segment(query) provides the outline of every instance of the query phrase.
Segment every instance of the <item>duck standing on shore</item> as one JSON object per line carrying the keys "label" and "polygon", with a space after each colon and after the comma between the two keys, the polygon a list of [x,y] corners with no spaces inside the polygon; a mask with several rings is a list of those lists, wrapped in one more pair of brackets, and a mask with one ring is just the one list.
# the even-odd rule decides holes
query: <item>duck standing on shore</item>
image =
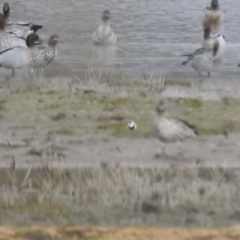
{"label": "duck standing on shore", "polygon": [[226,43],[224,35],[220,34],[216,34],[212,35],[212,32],[217,31],[222,25],[224,20],[224,16],[223,12],[219,8],[219,4],[218,0],[212,0],[211,7],[208,7],[205,12],[203,22],[204,33],[202,43],[201,41],[202,48],[198,49],[192,53],[183,55],[189,58],[181,64],[185,65],[191,62],[191,65],[194,70],[197,71],[200,77],[202,76],[202,72],[207,72],[210,79],[211,75],[211,72],[214,71],[222,64],[224,56],[225,48]]}
{"label": "duck standing on shore", "polygon": [[[160,100],[156,108],[156,113],[157,115],[155,121],[153,125],[153,130],[154,134],[158,139],[164,143],[173,142],[180,142],[185,140],[189,138],[196,137],[198,134],[196,127],[185,121],[181,119],[172,117],[171,115],[166,112],[164,101]],[[165,154],[165,145],[163,149],[163,154]]]}
{"label": "duck standing on shore", "polygon": [[32,52],[35,46],[41,44],[41,42],[38,35],[36,34],[29,34],[26,40],[27,49],[26,47],[24,47],[18,46],[10,48],[0,52],[0,67],[6,68],[12,70],[12,77],[16,76],[15,75],[15,70],[30,66],[32,61]]}
{"label": "duck standing on shore", "polygon": [[225,40],[223,36],[219,35],[215,40],[213,44],[213,46],[209,46],[201,48],[190,54],[183,55],[183,56],[187,56],[188,58],[186,61],[182,62],[182,65],[186,65],[190,62],[193,69],[198,73],[200,77],[202,76],[202,72],[207,72],[208,74],[208,78],[212,77],[211,76],[211,72],[214,71],[222,64],[224,55],[225,45]]}
{"label": "duck standing on shore", "polygon": [[42,47],[44,46],[37,47],[32,50],[32,60],[29,65],[30,68],[35,69],[42,69],[48,65],[54,60],[57,55],[57,47],[56,49],[57,43],[61,42],[62,44],[62,41],[58,35],[51,35],[48,41],[48,47]]}

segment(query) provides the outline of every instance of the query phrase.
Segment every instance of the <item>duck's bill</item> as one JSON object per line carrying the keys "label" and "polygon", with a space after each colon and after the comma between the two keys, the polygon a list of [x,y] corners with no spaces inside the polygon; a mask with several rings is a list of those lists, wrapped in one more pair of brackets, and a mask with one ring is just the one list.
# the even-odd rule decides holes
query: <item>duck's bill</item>
{"label": "duck's bill", "polygon": [[33,44],[37,45],[41,45],[42,43],[42,41],[40,40],[38,40],[33,42],[35,43]]}
{"label": "duck's bill", "polygon": [[58,39],[56,39],[59,43],[63,43],[64,44],[66,42],[62,41],[59,37]]}

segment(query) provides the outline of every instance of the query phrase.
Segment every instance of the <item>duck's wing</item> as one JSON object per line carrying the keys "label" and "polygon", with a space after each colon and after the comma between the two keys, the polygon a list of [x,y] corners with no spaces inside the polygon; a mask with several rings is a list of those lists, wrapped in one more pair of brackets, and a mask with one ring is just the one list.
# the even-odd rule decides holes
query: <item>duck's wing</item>
{"label": "duck's wing", "polygon": [[15,29],[14,31],[14,29],[8,32],[12,37],[17,37],[22,39],[25,40],[26,32],[22,29]]}
{"label": "duck's wing", "polygon": [[199,133],[196,126],[195,126],[187,121],[180,118],[176,118],[176,122],[177,121],[186,129],[190,129],[195,133],[193,134],[199,135]]}
{"label": "duck's wing", "polygon": [[28,49],[27,49],[20,47],[12,47],[0,52],[0,66],[3,67],[11,69],[23,68],[21,67],[27,66],[29,59],[27,52]]}
{"label": "duck's wing", "polygon": [[207,52],[210,52],[214,49],[210,47],[205,47],[198,49],[194,52],[190,54],[185,54],[181,56],[185,56],[189,58],[181,64],[184,65],[185,65],[195,57],[195,56],[200,55],[201,55]]}
{"label": "duck's wing", "polygon": [[42,26],[42,25],[30,23],[18,22],[13,23],[7,24],[7,31],[12,33],[13,34],[17,36],[26,38],[27,35],[31,33],[35,33],[44,26]]}

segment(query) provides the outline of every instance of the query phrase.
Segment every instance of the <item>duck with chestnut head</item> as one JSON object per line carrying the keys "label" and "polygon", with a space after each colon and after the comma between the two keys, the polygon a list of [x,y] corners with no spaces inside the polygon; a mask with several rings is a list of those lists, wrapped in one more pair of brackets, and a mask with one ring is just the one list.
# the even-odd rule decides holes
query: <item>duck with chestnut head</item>
{"label": "duck with chestnut head", "polygon": [[57,49],[56,47],[58,43],[63,43],[59,36],[57,35],[51,35],[48,41],[48,47],[42,47],[34,48],[34,50],[32,52],[32,60],[30,66],[33,69],[38,69],[36,68],[42,69],[48,65],[54,60],[57,55]]}

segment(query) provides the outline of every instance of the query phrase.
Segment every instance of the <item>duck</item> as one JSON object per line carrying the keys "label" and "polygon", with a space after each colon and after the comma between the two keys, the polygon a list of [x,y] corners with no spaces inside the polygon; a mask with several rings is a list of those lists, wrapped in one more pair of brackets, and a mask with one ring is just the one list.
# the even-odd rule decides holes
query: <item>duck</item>
{"label": "duck", "polygon": [[115,33],[113,31],[111,27],[109,22],[110,16],[110,11],[108,10],[104,10],[102,14],[102,23],[94,33],[93,32],[92,39],[94,43],[94,44],[101,45],[115,45],[117,41],[117,37]]}
{"label": "duck", "polygon": [[56,47],[58,43],[63,43],[63,42],[58,35],[51,35],[48,41],[48,46],[47,48],[42,46],[32,49],[32,59],[29,65],[30,68],[35,69],[42,69],[48,65],[54,60],[57,55],[57,49]]}
{"label": "duck", "polygon": [[207,72],[208,74],[208,78],[212,77],[211,76],[211,72],[215,70],[222,64],[224,55],[225,43],[225,39],[224,39],[221,34],[218,38],[216,38],[214,42],[212,47],[203,47],[190,54],[183,55],[183,56],[187,56],[188,58],[186,61],[182,62],[182,65],[186,65],[190,62],[193,69],[197,72],[198,72],[199,76],[202,77],[202,72]]}
{"label": "duck", "polygon": [[26,47],[18,46],[6,49],[6,50],[0,52],[0,67],[10,69],[12,70],[12,77],[15,77],[15,70],[30,66],[31,62],[33,58],[32,57],[33,49],[38,45],[42,43],[37,34],[33,33],[29,34],[26,40],[27,49]]}
{"label": "duck", "polygon": [[[157,105],[155,109],[156,113],[156,117],[154,122],[153,125],[153,132],[156,138],[157,137],[161,142],[166,143],[177,142],[181,142],[189,138],[194,138],[199,135],[199,133],[196,127],[190,123],[186,121],[179,118],[176,118],[172,116],[166,111],[165,104],[163,100],[160,100]],[[165,146],[163,149],[163,153],[165,154]]]}
{"label": "duck", "polygon": [[32,33],[36,33],[39,30],[43,28],[43,26],[38,24],[28,23],[21,22],[17,22],[15,23],[11,23],[11,26],[9,23],[7,26],[6,32],[13,36],[25,39],[26,41],[27,36]]}
{"label": "duck", "polygon": [[29,35],[27,34],[35,33],[40,29],[42,28],[42,25],[30,23],[20,22],[9,22],[10,10],[10,6],[8,3],[4,3],[3,8],[3,13],[0,13],[0,15],[4,18],[5,22],[5,31],[11,34],[12,35],[20,37],[25,39],[26,41],[26,37]]}
{"label": "duck", "polygon": [[10,7],[8,3],[4,3],[2,10],[3,10],[3,14],[2,12],[1,14],[4,18],[6,22],[9,20],[10,12]]}
{"label": "duck", "polygon": [[217,31],[223,24],[225,18],[225,14],[220,9],[219,1],[217,0],[212,0],[211,3],[211,7],[207,7],[204,12],[203,19],[203,28],[205,28],[205,26],[210,24],[212,31]]}
{"label": "duck", "polygon": [[36,33],[37,30],[41,28],[41,27],[39,24],[36,28],[36,25],[31,25],[31,27],[30,29],[25,36],[20,36],[21,35],[20,33],[22,30],[19,29],[19,36],[18,36],[16,32],[8,32],[4,29],[6,29],[6,23],[5,19],[3,15],[0,15],[0,51],[3,51],[10,48],[18,46],[26,47],[27,49],[26,40],[27,36],[32,33]]}

